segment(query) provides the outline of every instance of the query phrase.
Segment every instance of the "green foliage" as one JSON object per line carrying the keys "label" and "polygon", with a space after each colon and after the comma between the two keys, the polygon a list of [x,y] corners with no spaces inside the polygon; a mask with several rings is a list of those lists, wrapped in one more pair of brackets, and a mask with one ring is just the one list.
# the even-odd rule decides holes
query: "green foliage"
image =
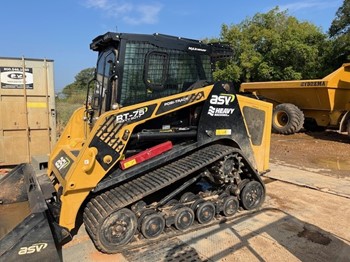
{"label": "green foliage", "polygon": [[337,10],[335,19],[333,20],[331,25],[329,29],[329,33],[330,37],[334,37],[344,35],[349,33],[350,29],[350,0],[344,0],[343,5]]}
{"label": "green foliage", "polygon": [[337,10],[335,19],[333,20],[328,32],[332,40],[332,48],[328,55],[330,61],[334,68],[338,67],[342,64],[350,61],[350,4],[350,0],[344,0],[343,5]]}
{"label": "green foliage", "polygon": [[221,34],[221,41],[230,43],[234,51],[234,58],[227,64],[218,64],[218,68],[214,75],[216,79],[238,82],[279,80],[311,79],[321,77],[322,67],[322,60],[327,50],[327,35],[321,32],[320,28],[308,22],[300,22],[295,17],[291,16],[285,11],[280,11],[277,7],[266,13],[258,13],[252,18],[248,18],[236,25],[222,25]]}
{"label": "green foliage", "polygon": [[60,134],[69,120],[74,111],[85,104],[86,96],[87,92],[88,82],[93,78],[95,69],[93,68],[87,68],[79,72],[75,77],[75,82],[66,86],[62,91],[62,95],[58,95],[56,98],[57,120],[57,128],[58,134]]}
{"label": "green foliage", "polygon": [[75,110],[85,105],[86,96],[85,92],[80,92],[82,93],[76,93],[67,98],[62,98],[56,97],[56,101],[55,99],[56,105],[57,115],[56,120],[57,118],[57,132],[59,136],[68,122],[71,116]]}
{"label": "green foliage", "polygon": [[78,73],[75,77],[75,81],[72,83],[63,88],[62,93],[68,98],[73,96],[77,94],[86,93],[87,91],[88,82],[93,78],[94,74],[95,68],[86,68],[88,69],[84,69]]}

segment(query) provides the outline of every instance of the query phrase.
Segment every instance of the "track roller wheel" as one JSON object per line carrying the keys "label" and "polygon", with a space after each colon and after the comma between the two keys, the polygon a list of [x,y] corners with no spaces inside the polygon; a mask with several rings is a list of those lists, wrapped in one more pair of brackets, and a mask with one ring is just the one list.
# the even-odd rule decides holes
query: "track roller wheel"
{"label": "track roller wheel", "polygon": [[204,200],[198,196],[196,194],[195,198],[190,200],[190,201],[194,201],[193,202],[190,206],[190,208],[194,211],[196,211],[199,206],[199,204],[203,203],[204,202],[206,201]]}
{"label": "track roller wheel", "polygon": [[180,199],[180,202],[183,203],[187,202],[193,199],[194,199],[195,195],[195,194],[191,192],[187,192],[183,194]]}
{"label": "track roller wheel", "polygon": [[179,201],[175,199],[171,199],[170,201],[165,204],[165,207],[170,207],[175,205],[179,203]]}
{"label": "track roller wheel", "polygon": [[197,219],[200,224],[205,224],[210,222],[213,218],[215,214],[215,206],[212,202],[206,201],[199,204],[196,210],[196,215]]}
{"label": "track roller wheel", "polygon": [[183,231],[189,228],[193,224],[194,220],[194,213],[192,209],[188,207],[182,207],[177,210],[175,216],[175,220],[174,224],[175,228],[181,231]]}
{"label": "track roller wheel", "polygon": [[145,238],[149,239],[158,237],[163,231],[165,227],[165,220],[163,216],[159,213],[153,213],[146,216],[142,219],[141,228],[141,232]]}
{"label": "track roller wheel", "polygon": [[124,208],[112,213],[106,218],[101,226],[99,231],[99,235],[100,241],[103,246],[104,250],[108,252],[113,252],[114,249],[124,245],[130,242],[134,235],[137,229],[137,219],[134,213],[130,209]]}
{"label": "track roller wheel", "polygon": [[233,216],[237,211],[239,207],[239,203],[236,197],[232,196],[227,196],[229,197],[225,198],[223,205],[223,214],[227,217]]}
{"label": "track roller wheel", "polygon": [[259,182],[255,181],[249,181],[244,187],[241,192],[241,202],[244,209],[249,210],[259,207],[263,202],[265,197],[265,191],[263,187]]}

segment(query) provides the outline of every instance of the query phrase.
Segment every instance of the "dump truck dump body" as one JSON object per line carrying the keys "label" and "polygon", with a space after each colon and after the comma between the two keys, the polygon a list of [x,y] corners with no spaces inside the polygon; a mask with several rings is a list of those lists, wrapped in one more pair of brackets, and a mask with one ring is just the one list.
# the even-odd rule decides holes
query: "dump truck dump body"
{"label": "dump truck dump body", "polygon": [[[316,122],[318,126],[325,127],[339,128],[340,131],[345,131],[346,128],[341,123],[345,125],[350,116],[345,116],[350,109],[350,64],[342,64],[344,65],[332,73],[321,79],[309,80],[287,81],[258,82],[246,83],[241,84],[240,91],[245,92],[251,92],[276,105],[284,103],[289,103],[294,105],[301,109],[306,119],[312,119]],[[346,119],[343,119],[344,115]]]}

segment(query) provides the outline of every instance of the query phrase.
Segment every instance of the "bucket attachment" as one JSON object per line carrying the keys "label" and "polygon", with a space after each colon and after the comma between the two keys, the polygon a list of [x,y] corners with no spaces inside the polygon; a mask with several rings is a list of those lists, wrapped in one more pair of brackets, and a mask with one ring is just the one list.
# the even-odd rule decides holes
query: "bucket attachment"
{"label": "bucket attachment", "polygon": [[30,164],[21,164],[11,171],[4,177],[0,181],[0,261],[48,261],[59,261],[60,259],[57,248],[57,237],[49,210],[45,200],[47,196],[53,188],[48,177],[44,173],[40,176],[35,174],[34,170]]}

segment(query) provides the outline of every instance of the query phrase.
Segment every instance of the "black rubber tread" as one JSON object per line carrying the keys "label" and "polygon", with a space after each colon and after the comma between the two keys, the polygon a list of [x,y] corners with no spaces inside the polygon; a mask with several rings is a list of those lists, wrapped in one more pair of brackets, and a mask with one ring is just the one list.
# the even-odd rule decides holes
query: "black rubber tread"
{"label": "black rubber tread", "polygon": [[296,111],[299,117],[299,125],[297,129],[297,133],[298,132],[303,128],[305,121],[305,117],[303,111],[296,106],[297,111],[296,109]]}
{"label": "black rubber tread", "polygon": [[[87,204],[84,210],[83,220],[87,231],[91,237],[96,247],[101,251],[107,253],[115,253],[120,251],[120,249],[108,250],[101,244],[98,234],[103,221],[112,213],[137,201],[191,174],[229,154],[235,151],[236,149],[232,147],[218,144],[215,144],[199,150],[187,156],[137,178],[101,194],[91,199]],[[146,184],[153,185],[153,189],[149,189],[149,186],[142,186]]]}
{"label": "black rubber tread", "polygon": [[[305,118],[304,119],[304,114],[296,105],[288,103],[284,103],[276,106],[273,113],[272,124],[272,128],[273,132],[286,135],[293,134],[299,132],[302,128],[304,124]],[[278,125],[275,121],[276,115],[281,112],[284,112],[287,116],[288,117],[288,121],[286,125],[282,126]]]}

